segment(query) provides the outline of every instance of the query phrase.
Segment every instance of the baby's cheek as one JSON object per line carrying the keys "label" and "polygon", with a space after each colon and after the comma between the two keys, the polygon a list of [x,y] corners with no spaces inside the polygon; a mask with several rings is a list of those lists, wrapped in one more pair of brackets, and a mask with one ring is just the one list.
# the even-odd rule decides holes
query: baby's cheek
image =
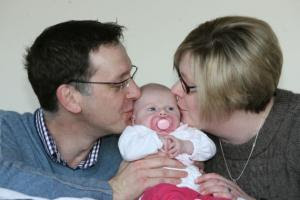
{"label": "baby's cheek", "polygon": [[152,120],[149,119],[145,120],[145,123],[143,125],[149,128],[151,128],[151,121]]}
{"label": "baby's cheek", "polygon": [[151,128],[151,117],[145,116],[137,118],[135,124],[138,125],[143,125],[149,128]]}

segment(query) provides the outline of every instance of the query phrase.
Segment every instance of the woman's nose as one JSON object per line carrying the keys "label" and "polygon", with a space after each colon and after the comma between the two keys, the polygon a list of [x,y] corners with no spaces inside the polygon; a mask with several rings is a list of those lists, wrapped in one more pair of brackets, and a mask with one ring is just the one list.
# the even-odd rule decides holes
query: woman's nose
{"label": "woman's nose", "polygon": [[180,80],[179,80],[172,86],[171,90],[174,95],[178,98],[178,97],[182,97],[182,96],[184,92],[180,82]]}

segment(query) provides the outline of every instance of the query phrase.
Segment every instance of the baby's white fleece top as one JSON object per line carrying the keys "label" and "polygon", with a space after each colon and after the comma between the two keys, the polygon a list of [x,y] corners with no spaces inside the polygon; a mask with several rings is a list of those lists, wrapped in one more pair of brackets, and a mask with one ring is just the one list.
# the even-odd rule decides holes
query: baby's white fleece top
{"label": "baby's white fleece top", "polygon": [[[188,176],[182,179],[182,183],[176,186],[180,187],[188,187],[197,191],[199,190],[199,186],[194,183],[195,178],[202,175],[197,167],[193,166],[193,161],[204,161],[210,159],[216,152],[216,147],[213,141],[203,132],[195,128],[190,127],[186,124],[182,124],[173,132],[169,134],[173,136],[182,140],[188,140],[192,142],[194,147],[194,152],[190,155],[186,154],[186,153],[176,156],[176,160],[177,159],[187,166],[187,168],[183,170],[188,172]],[[123,132],[120,137],[119,142],[119,146],[120,152],[124,160],[128,161],[132,161],[140,159],[148,155],[156,153],[164,146],[158,135],[155,131],[142,125],[135,125],[133,126],[128,126]]]}
{"label": "baby's white fleece top", "polygon": [[[122,156],[124,160],[131,161],[140,159],[148,155],[156,153],[162,148],[163,144],[158,135],[155,131],[142,125],[133,125],[126,128],[121,135],[119,141],[119,148]],[[216,152],[216,147],[213,141],[203,132],[195,128],[190,127],[186,124],[182,124],[173,132],[169,134],[181,140],[188,140],[192,142],[194,147],[194,151],[191,155],[185,154],[180,154],[175,158],[181,161],[185,164],[192,164],[192,161],[204,161],[210,159]]]}

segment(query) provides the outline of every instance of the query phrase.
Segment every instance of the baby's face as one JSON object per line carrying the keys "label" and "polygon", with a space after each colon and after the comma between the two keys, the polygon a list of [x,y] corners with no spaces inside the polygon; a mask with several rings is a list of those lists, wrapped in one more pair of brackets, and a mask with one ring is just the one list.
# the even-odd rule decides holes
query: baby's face
{"label": "baby's face", "polygon": [[180,112],[177,106],[176,98],[171,92],[162,90],[154,90],[156,91],[149,90],[145,90],[140,98],[136,102],[134,108],[134,124],[144,125],[145,126],[152,129],[161,134],[167,134],[175,130],[179,126],[180,120]]}

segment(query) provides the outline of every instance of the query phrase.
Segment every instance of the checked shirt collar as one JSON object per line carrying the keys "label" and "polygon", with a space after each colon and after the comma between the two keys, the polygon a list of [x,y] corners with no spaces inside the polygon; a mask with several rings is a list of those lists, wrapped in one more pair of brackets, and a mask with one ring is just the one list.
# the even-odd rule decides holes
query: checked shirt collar
{"label": "checked shirt collar", "polygon": [[[43,144],[45,150],[52,160],[63,165],[68,166],[66,162],[61,156],[58,150],[54,140],[45,123],[43,111],[41,108],[36,110],[34,115],[35,119],[35,125],[38,132],[40,138]],[[98,154],[100,147],[100,138],[95,144],[89,154],[86,160],[81,161],[77,167],[75,168],[78,169],[86,169],[92,166],[97,162]]]}

